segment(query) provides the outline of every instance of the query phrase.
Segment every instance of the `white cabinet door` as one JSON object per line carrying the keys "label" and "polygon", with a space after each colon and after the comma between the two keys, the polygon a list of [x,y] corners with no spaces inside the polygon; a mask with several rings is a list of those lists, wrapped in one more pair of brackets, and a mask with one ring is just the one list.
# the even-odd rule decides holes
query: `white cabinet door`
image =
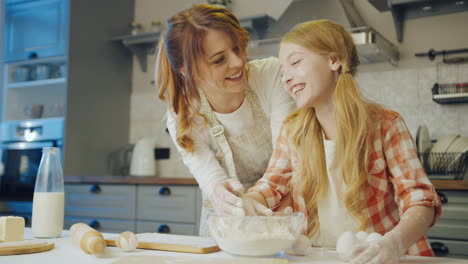
{"label": "white cabinet door", "polygon": [[197,234],[196,228],[196,224],[184,224],[169,222],[145,221],[136,221],[136,229],[138,233],[163,233],[170,234],[185,235],[189,235],[193,236]]}
{"label": "white cabinet door", "polygon": [[98,217],[122,219],[135,219],[136,186],[123,184],[122,185],[104,184],[67,184],[65,187],[66,198],[65,211],[66,216]]}
{"label": "white cabinet door", "polygon": [[65,55],[65,48],[67,43],[68,13],[68,0],[40,0],[38,1],[26,1],[20,2],[6,1],[5,8],[4,47],[4,61],[15,61]]}
{"label": "white cabinet door", "polygon": [[64,229],[70,229],[71,226],[76,223],[84,223],[88,225],[96,230],[100,232],[117,233],[119,234],[126,231],[130,231],[135,232],[135,221],[129,220],[108,219],[104,218],[79,217],[65,217],[64,222]]}
{"label": "white cabinet door", "polygon": [[166,221],[184,223],[196,223],[196,205],[197,207],[196,195],[197,187],[195,186],[155,185],[138,185],[137,210],[137,220],[162,221]]}

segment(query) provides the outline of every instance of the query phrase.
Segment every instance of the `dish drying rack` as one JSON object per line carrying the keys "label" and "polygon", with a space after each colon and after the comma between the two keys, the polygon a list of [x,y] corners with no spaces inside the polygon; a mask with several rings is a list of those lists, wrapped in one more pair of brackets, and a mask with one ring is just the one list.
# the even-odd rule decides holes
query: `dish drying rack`
{"label": "dish drying rack", "polygon": [[457,103],[461,103],[468,102],[468,83],[447,83],[443,84],[435,83],[432,89],[433,101],[442,104]]}
{"label": "dish drying rack", "polygon": [[449,55],[464,53],[468,53],[468,48],[461,48],[463,49],[445,50],[437,51],[431,48],[428,52],[418,53],[415,54],[416,57],[428,57],[432,62],[437,56],[442,55],[442,61],[437,64],[437,82],[433,85],[432,90],[432,99],[436,102],[442,104],[459,103],[463,103],[468,102],[468,82],[450,83],[439,83],[439,68],[440,64],[461,64],[468,63],[468,56],[449,57]]}
{"label": "dish drying rack", "polygon": [[434,179],[439,179],[462,180],[465,174],[468,167],[468,152],[424,152],[418,154],[425,171],[429,178]]}

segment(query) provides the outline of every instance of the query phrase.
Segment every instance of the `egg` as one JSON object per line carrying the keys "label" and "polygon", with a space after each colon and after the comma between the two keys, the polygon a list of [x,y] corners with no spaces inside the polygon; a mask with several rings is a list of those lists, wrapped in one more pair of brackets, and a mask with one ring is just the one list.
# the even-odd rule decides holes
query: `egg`
{"label": "egg", "polygon": [[292,250],[298,255],[307,255],[307,250],[310,246],[311,248],[311,242],[309,238],[308,237],[304,235],[300,235],[300,236],[294,243],[292,247]]}
{"label": "egg", "polygon": [[357,239],[353,233],[348,231],[341,234],[337,241],[336,247],[336,251],[341,255],[349,255],[351,252],[355,244]]}
{"label": "egg", "polygon": [[368,233],[364,231],[360,231],[356,233],[356,237],[359,243],[361,243],[365,242],[368,236]]}
{"label": "egg", "polygon": [[372,233],[370,233],[367,237],[365,241],[368,242],[379,240],[382,238],[382,235],[378,233],[374,232]]}
{"label": "egg", "polygon": [[133,232],[127,231],[125,232],[124,232],[115,240],[117,247],[123,250],[124,251],[132,251],[136,249],[138,244],[138,241],[136,236]]}

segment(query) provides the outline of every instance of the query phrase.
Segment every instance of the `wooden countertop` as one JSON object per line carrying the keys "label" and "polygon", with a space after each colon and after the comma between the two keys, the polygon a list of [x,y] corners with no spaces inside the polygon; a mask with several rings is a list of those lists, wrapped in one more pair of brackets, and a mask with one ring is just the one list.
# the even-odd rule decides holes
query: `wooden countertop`
{"label": "wooden countertop", "polygon": [[434,185],[436,189],[441,190],[455,190],[468,191],[468,180],[431,180],[431,181]]}
{"label": "wooden countertop", "polygon": [[149,184],[172,185],[199,185],[194,178],[168,178],[152,177],[122,176],[64,176],[64,182],[67,183],[94,184]]}

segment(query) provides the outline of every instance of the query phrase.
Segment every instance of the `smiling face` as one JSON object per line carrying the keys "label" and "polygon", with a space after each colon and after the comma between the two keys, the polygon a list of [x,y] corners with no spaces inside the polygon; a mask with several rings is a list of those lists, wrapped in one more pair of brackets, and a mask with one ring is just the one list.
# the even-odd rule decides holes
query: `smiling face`
{"label": "smiling face", "polygon": [[325,104],[331,102],[331,98],[333,90],[338,74],[338,70],[340,66],[339,62],[329,55],[323,55],[315,53],[307,49],[300,45],[290,42],[285,42],[280,45],[279,58],[283,74],[282,80],[290,95],[295,99],[296,103],[299,108],[315,107],[321,104]]}
{"label": "smiling face", "polygon": [[207,57],[207,64],[201,74],[200,79],[197,83],[200,87],[203,87],[206,93],[220,94],[229,93],[238,93],[243,91],[247,83],[245,74],[246,55],[245,51],[239,49],[238,43],[234,43],[229,35],[222,31],[214,29],[208,29],[202,43],[203,49]]}

